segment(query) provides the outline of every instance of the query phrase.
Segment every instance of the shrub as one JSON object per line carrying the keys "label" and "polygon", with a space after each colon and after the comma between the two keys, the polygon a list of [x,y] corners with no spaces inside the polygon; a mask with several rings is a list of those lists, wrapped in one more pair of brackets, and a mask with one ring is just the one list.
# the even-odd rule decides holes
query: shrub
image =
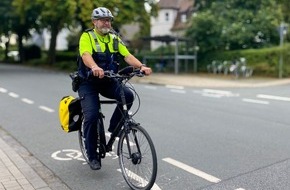
{"label": "shrub", "polygon": [[41,58],[41,48],[36,45],[32,45],[24,47],[24,59],[26,60],[37,59]]}
{"label": "shrub", "polygon": [[242,57],[246,58],[247,65],[253,68],[255,75],[261,75],[266,76],[277,77],[279,72],[279,59],[282,52],[283,58],[283,76],[286,77],[290,76],[290,44],[286,44],[282,49],[278,47],[259,49],[252,49],[242,50],[228,51],[212,52],[201,55],[199,55],[198,60],[199,71],[206,71],[206,66],[214,60],[226,61],[231,61],[238,58]]}

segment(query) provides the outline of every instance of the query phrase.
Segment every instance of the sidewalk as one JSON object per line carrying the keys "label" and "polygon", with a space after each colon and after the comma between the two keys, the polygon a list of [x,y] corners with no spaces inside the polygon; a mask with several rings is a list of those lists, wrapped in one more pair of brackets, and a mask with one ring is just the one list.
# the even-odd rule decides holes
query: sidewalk
{"label": "sidewalk", "polygon": [[139,83],[146,83],[160,85],[176,85],[181,86],[198,87],[202,87],[206,88],[210,87],[215,88],[220,88],[235,87],[233,88],[247,87],[251,88],[258,87],[262,87],[279,85],[290,84],[290,78],[283,79],[273,78],[259,78],[255,77],[247,78],[234,79],[233,77],[220,75],[194,74],[181,74],[177,75],[173,74],[153,73],[152,75],[141,78],[135,77],[133,80]]}
{"label": "sidewalk", "polygon": [[12,137],[0,127],[0,190],[62,190],[69,189],[66,185],[62,183],[59,179],[40,162],[35,158],[22,146]]}

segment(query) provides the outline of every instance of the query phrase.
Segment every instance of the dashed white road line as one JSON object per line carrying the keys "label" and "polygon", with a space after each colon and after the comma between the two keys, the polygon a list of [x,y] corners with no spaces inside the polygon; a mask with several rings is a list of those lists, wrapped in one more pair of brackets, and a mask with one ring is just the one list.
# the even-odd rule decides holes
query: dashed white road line
{"label": "dashed white road line", "polygon": [[29,104],[33,104],[35,102],[31,100],[26,98],[25,98],[20,99],[25,103]]}
{"label": "dashed white road line", "polygon": [[227,96],[232,95],[232,92],[230,91],[219,90],[211,89],[203,89],[203,92],[212,93],[217,94],[221,94]]}
{"label": "dashed white road line", "polygon": [[219,94],[203,93],[202,92],[202,96],[209,97],[217,98],[221,98],[223,96]]}
{"label": "dashed white road line", "polygon": [[267,101],[253,99],[251,99],[243,98],[242,101],[251,103],[262,104],[267,105],[270,103]]}
{"label": "dashed white road line", "polygon": [[3,93],[7,93],[9,91],[7,89],[3,88],[0,87],[0,92]]}
{"label": "dashed white road line", "polygon": [[185,90],[177,89],[170,89],[171,92],[182,94],[185,94],[187,92]]}
{"label": "dashed white road line", "polygon": [[278,96],[268,95],[262,94],[258,94],[257,97],[260,98],[266,99],[277,100],[286,101],[290,101],[290,97],[284,97]]}
{"label": "dashed white road line", "polygon": [[48,107],[44,106],[39,106],[39,108],[50,113],[54,112],[54,110]]}
{"label": "dashed white road line", "polygon": [[236,97],[241,96],[237,93],[234,93],[230,91],[221,90],[211,89],[203,89],[201,90],[193,90],[193,93],[197,93],[202,95],[202,96],[215,98],[228,97]]}
{"label": "dashed white road line", "polygon": [[203,91],[202,89],[203,93],[210,94],[216,94],[221,96],[230,97],[236,97],[240,95],[238,94],[236,94],[230,91],[221,90],[211,89],[203,89]]}
{"label": "dashed white road line", "polygon": [[165,85],[165,87],[172,89],[177,89],[181,90],[184,89],[184,86],[172,85]]}
{"label": "dashed white road line", "polygon": [[13,92],[9,92],[8,94],[10,97],[17,98],[19,97],[19,95]]}
{"label": "dashed white road line", "polygon": [[[48,107],[44,106],[39,106],[39,108],[45,111],[51,113],[56,111]],[[28,104],[34,104],[34,101],[26,98],[22,98],[21,101]],[[8,95],[11,97],[15,98],[19,98],[20,96],[17,94],[13,92],[9,92]],[[7,89],[3,88],[0,87],[0,92],[3,93],[7,93],[8,91]]]}
{"label": "dashed white road line", "polygon": [[148,89],[156,90],[158,88],[156,86],[152,86],[146,85],[145,88]]}
{"label": "dashed white road line", "polygon": [[173,165],[184,170],[188,172],[204,179],[210,182],[217,183],[221,181],[220,179],[213,176],[197,169],[180,162],[171,158],[164,158],[163,160],[168,163]]}
{"label": "dashed white road line", "polygon": [[[148,183],[148,181],[147,181],[131,171],[127,169],[126,169],[129,176],[132,176],[133,179],[136,180],[141,183]],[[151,189],[152,190],[161,190],[161,188],[155,183]],[[121,169],[117,169],[117,171],[121,172]]]}

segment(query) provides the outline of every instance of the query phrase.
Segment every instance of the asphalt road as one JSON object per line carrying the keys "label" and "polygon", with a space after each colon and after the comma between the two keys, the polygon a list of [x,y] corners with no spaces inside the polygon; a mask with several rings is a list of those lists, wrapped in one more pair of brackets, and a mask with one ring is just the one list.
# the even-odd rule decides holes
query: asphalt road
{"label": "asphalt road", "polygon": [[[141,97],[141,107],[135,118],[147,129],[155,144],[158,157],[158,176],[154,189],[160,189],[173,190],[178,189],[191,190],[195,189],[210,190],[224,189],[228,190],[283,189],[290,189],[290,137],[290,122],[289,118],[290,108],[290,85],[285,85],[257,88],[214,88],[171,86],[143,84],[133,84]],[[0,125],[12,135],[38,159],[67,185],[73,190],[100,189],[108,190],[113,189],[129,189],[119,172],[118,160],[113,152],[107,156],[100,171],[92,171],[84,162],[79,151],[77,133],[66,134],[61,130],[58,120],[58,104],[63,95],[76,95],[71,91],[70,80],[67,74],[58,72],[32,68],[13,66],[0,64]],[[106,116],[106,123],[109,119],[114,106],[106,106],[102,108]]]}

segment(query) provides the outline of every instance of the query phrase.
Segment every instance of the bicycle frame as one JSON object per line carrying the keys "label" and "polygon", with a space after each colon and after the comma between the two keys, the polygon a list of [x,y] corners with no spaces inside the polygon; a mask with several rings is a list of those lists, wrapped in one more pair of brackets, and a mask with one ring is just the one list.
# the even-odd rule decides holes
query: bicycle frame
{"label": "bicycle frame", "polygon": [[[118,104],[122,104],[123,117],[124,121],[123,125],[121,125],[119,124],[112,133],[110,139],[109,137],[108,143],[104,142],[101,142],[104,146],[105,144],[106,152],[112,151],[112,147],[117,137],[121,134],[124,129],[126,135],[127,132],[128,134],[128,123],[132,123],[133,122],[131,117],[128,111],[125,95],[123,88],[125,85],[127,81],[124,82],[122,77],[117,79],[118,80],[121,86],[120,94],[121,96],[121,102],[117,102],[116,100],[100,100],[100,106],[99,104],[100,110],[100,116],[102,116],[98,119],[102,120],[104,116],[103,115],[101,111],[101,104],[111,104],[115,103]],[[101,122],[101,126],[100,126],[102,129],[98,131],[103,131],[104,133],[104,128],[103,121],[99,121]],[[126,136],[126,141],[129,142],[128,136],[127,138]],[[128,147],[129,152],[130,151],[130,147]],[[117,152],[117,155],[119,155],[119,152]],[[121,130],[122,128],[123,126],[123,130]]]}

